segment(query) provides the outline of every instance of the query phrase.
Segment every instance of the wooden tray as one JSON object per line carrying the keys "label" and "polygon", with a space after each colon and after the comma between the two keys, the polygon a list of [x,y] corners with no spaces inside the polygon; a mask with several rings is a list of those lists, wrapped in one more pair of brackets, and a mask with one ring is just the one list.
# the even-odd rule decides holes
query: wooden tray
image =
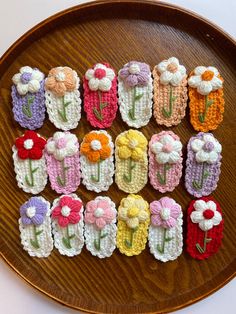
{"label": "wooden tray", "polygon": [[[34,287],[54,299],[70,307],[96,313],[160,313],[172,311],[202,299],[224,285],[234,276],[236,267],[235,251],[236,235],[235,229],[236,145],[235,137],[236,127],[236,94],[235,90],[236,74],[236,44],[227,34],[199,16],[174,6],[160,2],[124,1],[98,1],[69,9],[50,18],[35,27],[17,41],[5,54],[0,62],[0,119],[1,123],[0,198],[1,211],[0,230],[0,249],[2,257],[18,274]],[[81,255],[71,258],[61,256],[55,248],[50,258],[44,259],[30,258],[20,245],[18,226],[19,206],[30,197],[17,187],[13,169],[11,148],[16,137],[24,131],[13,119],[10,93],[11,79],[21,66],[26,65],[36,66],[46,73],[53,67],[61,65],[68,65],[76,69],[81,77],[90,66],[99,61],[105,60],[109,62],[118,70],[129,60],[142,60],[153,66],[165,58],[177,56],[190,72],[197,65],[214,65],[219,69],[225,80],[225,90],[226,110],[223,124],[213,133],[223,145],[223,157],[222,172],[217,190],[213,194],[216,199],[221,202],[224,213],[225,223],[223,246],[216,255],[204,261],[196,261],[184,252],[176,261],[165,263],[157,262],[147,249],[137,257],[128,258],[115,251],[111,258],[103,260],[93,257],[84,248]],[[185,146],[184,153],[186,158],[186,145],[189,138],[195,133],[189,121],[189,112],[180,125],[171,129],[179,135]],[[173,193],[168,194],[181,204],[185,213],[191,198],[186,191],[182,180]],[[115,140],[116,135],[129,128],[122,122],[119,113],[109,132]],[[140,193],[148,202],[160,198],[161,194],[157,192],[148,184]],[[75,132],[81,142],[85,133],[93,128],[87,123],[84,112],[83,117]],[[154,132],[160,132],[163,128],[157,125],[152,117],[149,125],[142,130],[149,140]],[[118,204],[124,195],[114,183],[107,194]],[[57,131],[47,118],[43,127],[39,132],[47,138]],[[77,192],[85,202],[95,197],[96,193],[88,192],[82,184]],[[42,195],[51,201],[57,196],[48,185]]]}

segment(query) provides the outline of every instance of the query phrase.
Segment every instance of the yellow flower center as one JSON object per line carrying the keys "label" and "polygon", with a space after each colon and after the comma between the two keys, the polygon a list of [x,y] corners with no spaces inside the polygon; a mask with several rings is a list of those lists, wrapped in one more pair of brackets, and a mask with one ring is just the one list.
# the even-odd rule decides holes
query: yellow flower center
{"label": "yellow flower center", "polygon": [[137,216],[139,212],[139,209],[136,207],[131,207],[128,211],[127,215],[128,215],[129,218],[133,218]]}
{"label": "yellow flower center", "polygon": [[174,63],[170,63],[167,67],[167,70],[172,73],[174,73],[178,70],[178,66]]}
{"label": "yellow flower center", "polygon": [[202,80],[205,81],[211,81],[212,80],[214,76],[214,72],[213,72],[209,70],[205,71],[201,76]]}
{"label": "yellow flower center", "polygon": [[129,146],[128,144],[129,148],[134,149],[135,149],[138,144],[138,141],[135,139],[131,139],[129,142]]}

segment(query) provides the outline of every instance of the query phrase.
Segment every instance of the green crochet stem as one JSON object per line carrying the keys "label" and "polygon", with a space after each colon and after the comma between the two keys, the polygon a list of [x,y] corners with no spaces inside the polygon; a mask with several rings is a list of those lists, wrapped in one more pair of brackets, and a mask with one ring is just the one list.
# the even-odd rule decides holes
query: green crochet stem
{"label": "green crochet stem", "polygon": [[66,166],[65,167],[65,163],[63,159],[61,162],[62,175],[61,176],[57,176],[57,182],[61,187],[62,185],[62,187],[66,185],[66,173],[70,167]]}
{"label": "green crochet stem", "polygon": [[163,106],[162,111],[162,113],[165,118],[170,118],[172,114],[173,110],[173,103],[176,101],[177,97],[178,96],[173,96],[173,92],[171,84],[170,86],[169,101],[169,107],[167,111]]}
{"label": "green crochet stem", "polygon": [[35,96],[28,95],[27,98],[27,103],[23,105],[22,106],[22,110],[23,114],[27,116],[28,118],[32,118],[32,116],[31,105],[33,104],[35,97]]}
{"label": "green crochet stem", "polygon": [[38,236],[44,231],[42,230],[37,230],[36,225],[33,225],[33,229],[34,239],[30,239],[30,242],[32,246],[36,249],[39,249],[40,247],[38,240]]}
{"label": "green crochet stem", "polygon": [[163,174],[162,176],[160,172],[157,172],[157,178],[159,182],[161,185],[165,185],[166,183],[166,174],[169,169],[171,169],[171,165],[167,163],[165,164],[164,165]]}
{"label": "green crochet stem", "polygon": [[71,101],[65,102],[65,96],[63,96],[62,99],[62,110],[59,110],[58,108],[58,113],[63,122],[68,122],[67,116],[66,113],[66,109],[71,103]]}
{"label": "green crochet stem", "polygon": [[133,243],[134,233],[139,229],[137,228],[131,228],[130,235],[130,240],[125,239],[125,244],[128,248],[132,248]]}
{"label": "green crochet stem", "polygon": [[99,251],[101,248],[101,239],[105,238],[108,234],[109,233],[102,233],[102,230],[99,230],[98,233],[98,238],[94,240],[94,247],[97,248],[95,249]]}
{"label": "green crochet stem", "polygon": [[203,162],[201,176],[200,181],[198,181],[194,180],[192,183],[192,185],[195,190],[201,190],[203,187],[204,179],[205,179],[210,175],[208,171],[205,171],[205,168],[206,164],[204,163]]}
{"label": "green crochet stem", "polygon": [[130,119],[132,120],[136,120],[135,113],[135,106],[136,102],[140,100],[143,96],[144,94],[142,93],[137,95],[137,90],[135,86],[134,89],[132,90],[134,90],[132,102],[132,106],[128,113]]}
{"label": "green crochet stem", "polygon": [[99,182],[100,180],[101,164],[102,160],[100,160],[97,164],[97,175],[96,176],[92,175],[91,176],[91,180],[94,182]]}
{"label": "green crochet stem", "polygon": [[201,254],[205,253],[206,249],[207,243],[211,242],[212,239],[207,237],[207,231],[205,231],[203,243],[203,247],[201,247],[199,243],[196,243],[196,247],[200,254],[201,252]]}
{"label": "green crochet stem", "polygon": [[124,180],[129,183],[132,181],[132,171],[135,167],[136,166],[135,161],[133,164],[132,162],[132,158],[129,158],[128,169],[128,174],[124,174],[123,177]]}
{"label": "green crochet stem", "polygon": [[208,100],[208,95],[206,95],[205,98],[205,110],[204,112],[199,114],[199,120],[202,124],[203,123],[205,122],[205,118],[208,110],[210,106],[214,103],[214,100],[212,99]]}
{"label": "green crochet stem", "polygon": [[101,91],[98,91],[99,103],[99,109],[95,108],[94,106],[93,111],[93,112],[96,117],[99,121],[102,121],[103,120],[103,116],[102,111],[107,105],[108,107],[108,103],[104,102],[102,102],[102,95]]}
{"label": "green crochet stem", "polygon": [[171,241],[173,239],[172,237],[168,237],[166,236],[167,232],[167,230],[168,229],[164,228],[163,237],[162,245],[157,244],[157,249],[159,253],[164,254],[165,249],[165,245],[166,243]]}
{"label": "green crochet stem", "polygon": [[64,245],[67,249],[71,249],[72,248],[70,240],[71,241],[75,236],[75,234],[70,235],[69,230],[69,225],[67,225],[66,230],[66,237],[64,237],[63,236],[62,241]]}
{"label": "green crochet stem", "polygon": [[29,160],[29,178],[27,174],[25,177],[25,180],[28,186],[33,187],[34,185],[34,174],[38,169],[39,167],[33,169],[32,161],[31,159],[27,159]]}

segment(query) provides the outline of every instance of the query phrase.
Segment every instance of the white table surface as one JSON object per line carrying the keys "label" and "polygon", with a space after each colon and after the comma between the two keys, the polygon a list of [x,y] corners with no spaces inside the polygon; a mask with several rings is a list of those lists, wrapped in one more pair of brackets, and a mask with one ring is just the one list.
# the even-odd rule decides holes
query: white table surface
{"label": "white table surface", "polygon": [[[68,7],[88,1],[68,0],[0,0],[0,56],[4,53],[9,46],[25,32],[39,22],[53,14]],[[5,314],[40,314],[44,313],[51,314],[74,314],[79,312],[66,308],[59,304],[49,299],[28,285],[21,279],[0,259],[0,313]],[[235,21],[236,15],[236,0],[231,0],[169,0],[170,3],[176,4],[191,10],[209,19],[229,33],[232,37],[236,38],[236,25]],[[179,314],[185,314],[189,313],[194,314],[220,314],[225,313],[230,314],[236,313],[236,298],[234,297],[236,290],[236,280],[233,280],[223,288],[209,297],[191,306],[175,312]]]}

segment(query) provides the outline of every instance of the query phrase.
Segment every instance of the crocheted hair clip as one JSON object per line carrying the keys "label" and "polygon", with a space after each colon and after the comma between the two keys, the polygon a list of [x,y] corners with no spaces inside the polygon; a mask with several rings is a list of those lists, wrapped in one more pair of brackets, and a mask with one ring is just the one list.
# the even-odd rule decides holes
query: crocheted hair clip
{"label": "crocheted hair clip", "polygon": [[148,228],[150,220],[149,204],[140,196],[131,194],[122,199],[120,205],[118,209],[118,215],[117,246],[120,252],[128,256],[138,255],[144,250],[146,245],[148,233]]}
{"label": "crocheted hair clip", "polygon": [[139,128],[148,124],[152,114],[152,89],[153,91],[151,73],[149,65],[145,63],[134,61],[125,64],[118,74],[118,84],[119,106],[120,111],[122,118],[130,127]]}
{"label": "crocheted hair clip", "polygon": [[20,231],[21,243],[30,256],[37,257],[45,257],[49,256],[53,248],[53,241],[51,233],[50,205],[50,203],[40,196],[32,197],[20,207],[20,212],[19,227]]}
{"label": "crocheted hair clip", "polygon": [[97,196],[94,200],[89,201],[86,206],[84,221],[85,219],[85,241],[87,250],[91,252],[91,254],[100,258],[110,257],[115,249],[116,247],[116,235],[117,231],[116,222],[116,212],[115,203],[108,197]]}
{"label": "crocheted hair clip", "polygon": [[175,260],[182,253],[183,241],[182,228],[183,220],[183,216],[181,206],[177,203],[171,198],[167,197],[163,197],[158,201],[154,201],[150,204],[151,220],[151,224],[149,228],[149,233],[148,237],[150,250],[156,259],[166,262],[171,260]]}
{"label": "crocheted hair clip", "polygon": [[179,124],[183,118],[184,118],[187,104],[187,81],[186,68],[182,65],[179,64],[179,59],[172,57],[167,60],[164,60],[154,67],[153,73],[154,81],[154,116],[158,124],[168,126],[166,127]]}
{"label": "crocheted hair clip", "polygon": [[115,143],[115,158],[116,162],[115,171],[115,181],[119,188],[123,191],[127,193],[137,193],[146,185],[147,181],[148,168],[147,151],[147,140],[145,136],[140,132],[136,130],[129,130],[124,132],[117,136]]}
{"label": "crocheted hair clip", "polygon": [[149,143],[149,176],[151,185],[157,190],[163,193],[169,191],[173,191],[175,187],[179,184],[180,179],[182,175],[182,144],[179,138],[176,134],[171,131],[163,131],[158,134],[154,134],[151,139]]}
{"label": "crocheted hair clip", "polygon": [[108,63],[98,63],[92,68],[87,70],[85,74],[83,82],[84,92],[84,109],[87,115],[87,119],[93,127],[102,128],[106,128],[110,127],[112,123],[116,116],[117,108],[117,78],[113,68],[112,69]]}
{"label": "crocheted hair clip", "polygon": [[80,80],[77,73],[69,67],[60,67],[62,66],[51,69],[45,81],[45,95],[47,111],[49,116],[50,121],[59,129],[61,129],[65,131],[76,128],[81,117],[81,100],[80,96],[79,87]]}
{"label": "crocheted hair clip", "polygon": [[217,202],[211,197],[202,197],[201,199],[192,201],[188,209],[187,224],[187,238],[186,240],[188,253],[194,258],[201,260],[205,259],[216,253],[219,249],[223,236],[223,226],[224,222],[222,216],[222,211],[218,202]]}
{"label": "crocheted hair clip", "polygon": [[223,79],[216,68],[211,66],[207,67],[203,66],[197,66],[190,74],[189,78],[188,78],[190,106],[190,120],[192,125],[195,130],[205,132],[216,129],[223,119],[224,108],[223,87]]}
{"label": "crocheted hair clip", "polygon": [[46,140],[34,131],[27,130],[24,135],[20,137],[15,140],[15,145],[12,146],[13,153],[14,171],[15,169],[17,183],[19,187],[28,193],[37,194],[41,192],[45,187],[47,183],[47,175],[45,159],[43,154],[45,145],[46,145]]}
{"label": "crocheted hair clip", "polygon": [[55,132],[53,137],[49,138],[45,147],[45,155],[47,166],[47,172],[48,172],[51,185],[51,188],[58,193],[62,193],[67,194],[74,192],[78,187],[80,183],[80,172],[79,149],[79,145],[77,137],[73,134],[68,131],[66,132]]}
{"label": "crocheted hair clip", "polygon": [[44,88],[44,74],[36,68],[32,68],[28,66],[25,66],[20,69],[19,73],[15,74],[12,79],[13,83],[11,95],[12,96],[13,108],[14,119],[24,128],[28,129],[33,130],[40,128],[43,124],[45,117],[45,111]]}
{"label": "crocheted hair clip", "polygon": [[113,156],[114,147],[111,137],[106,131],[102,130],[100,131],[92,131],[87,134],[84,138],[80,148],[81,158],[80,156],[81,164],[81,169],[82,173],[83,183],[88,190],[92,190],[96,192],[107,191],[113,182],[114,169]]}
{"label": "crocheted hair clip", "polygon": [[218,140],[214,138],[213,134],[209,133],[204,133],[200,132],[194,137],[190,138],[187,148],[188,151],[187,156],[186,166],[185,181],[185,185],[188,192],[192,195],[196,197],[206,196],[212,193],[216,189],[219,178],[220,173],[221,159],[222,158],[221,153],[222,149],[221,145]]}
{"label": "crocheted hair clip", "polygon": [[52,231],[54,238],[54,243],[55,247],[59,250],[60,254],[65,255],[71,257],[80,254],[84,244],[84,240],[83,231],[84,227],[83,216],[83,205],[81,199],[75,194],[68,195],[63,195],[58,198],[54,200],[53,205],[51,211],[52,227]]}

